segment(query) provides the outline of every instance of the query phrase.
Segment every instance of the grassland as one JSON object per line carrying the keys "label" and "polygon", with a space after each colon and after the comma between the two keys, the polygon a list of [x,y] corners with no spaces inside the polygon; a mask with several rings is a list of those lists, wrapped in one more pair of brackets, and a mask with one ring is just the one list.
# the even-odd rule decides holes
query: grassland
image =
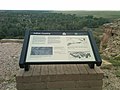
{"label": "grassland", "polygon": [[96,17],[100,17],[109,18],[113,19],[120,18],[120,11],[52,11],[56,13],[57,12],[58,13],[71,14],[76,14],[76,16],[83,16],[92,15]]}

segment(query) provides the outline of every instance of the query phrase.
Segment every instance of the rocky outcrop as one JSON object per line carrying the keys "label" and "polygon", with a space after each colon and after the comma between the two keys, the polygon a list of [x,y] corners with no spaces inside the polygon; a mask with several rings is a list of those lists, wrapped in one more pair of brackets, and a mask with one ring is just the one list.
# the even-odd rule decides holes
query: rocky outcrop
{"label": "rocky outcrop", "polygon": [[116,22],[105,24],[103,25],[103,29],[104,31],[103,36],[101,40],[100,46],[100,50],[103,55],[109,57],[114,57],[112,58],[116,57],[120,57],[120,19],[118,20],[114,21]]}

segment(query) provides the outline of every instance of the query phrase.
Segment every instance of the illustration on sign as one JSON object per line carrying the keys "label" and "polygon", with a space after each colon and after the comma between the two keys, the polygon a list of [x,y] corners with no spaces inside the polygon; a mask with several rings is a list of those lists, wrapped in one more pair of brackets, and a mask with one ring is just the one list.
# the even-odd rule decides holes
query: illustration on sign
{"label": "illustration on sign", "polygon": [[32,47],[31,50],[31,55],[52,55],[53,54],[53,50],[52,47]]}

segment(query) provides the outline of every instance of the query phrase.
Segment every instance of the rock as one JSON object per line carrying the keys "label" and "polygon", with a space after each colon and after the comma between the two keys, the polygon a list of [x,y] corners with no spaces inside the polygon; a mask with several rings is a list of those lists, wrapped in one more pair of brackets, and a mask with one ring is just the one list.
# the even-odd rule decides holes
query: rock
{"label": "rock", "polygon": [[107,57],[114,57],[119,55],[120,51],[120,20],[117,20],[112,23],[104,24],[103,27],[104,31],[103,36],[100,43],[100,52],[102,52],[104,56],[105,55]]}
{"label": "rock", "polygon": [[111,64],[113,63],[111,63],[106,60],[102,60],[102,64],[100,68],[103,69],[111,69],[113,65]]}

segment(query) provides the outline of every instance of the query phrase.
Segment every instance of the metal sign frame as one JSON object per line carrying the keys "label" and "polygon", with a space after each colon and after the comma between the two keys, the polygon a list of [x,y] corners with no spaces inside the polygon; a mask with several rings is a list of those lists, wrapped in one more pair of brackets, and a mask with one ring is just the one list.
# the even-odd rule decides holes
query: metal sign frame
{"label": "metal sign frame", "polygon": [[[91,67],[89,68],[94,68],[95,63],[97,66],[100,66],[102,62],[97,46],[94,39],[91,31],[80,31],[74,30],[70,31],[72,30],[64,31],[59,30],[61,31],[56,31],[40,30],[26,30],[25,34],[24,41],[22,49],[20,58],[19,63],[20,68],[24,68],[26,72],[27,70],[28,72],[30,65],[34,65],[47,64],[87,64]],[[45,62],[26,62],[26,59],[28,47],[30,38],[30,35],[63,35],[64,32],[66,35],[77,35],[75,34],[80,35],[88,35],[89,39],[93,52],[95,59],[95,61],[71,61],[65,62],[63,61],[57,62],[58,61],[54,62],[49,62],[51,61]]]}

